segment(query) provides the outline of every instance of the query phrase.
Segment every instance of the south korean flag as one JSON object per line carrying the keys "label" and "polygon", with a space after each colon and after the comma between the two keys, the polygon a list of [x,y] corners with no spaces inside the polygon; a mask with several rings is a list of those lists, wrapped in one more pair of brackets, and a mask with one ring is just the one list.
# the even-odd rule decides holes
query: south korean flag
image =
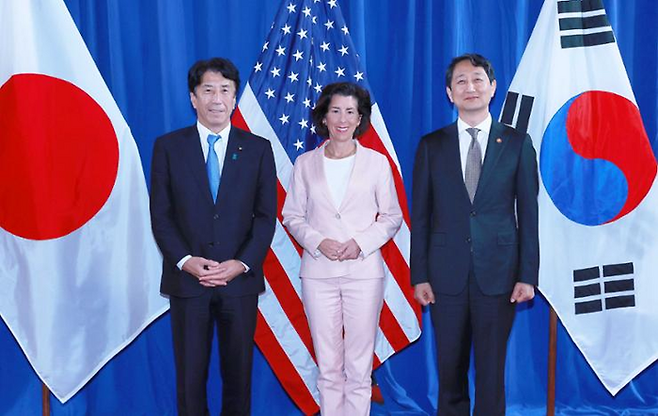
{"label": "south korean flag", "polygon": [[564,1],[546,0],[507,95],[500,121],[530,134],[538,151],[541,183],[539,199],[541,260],[539,288],[555,310],[571,337],[603,384],[613,395],[658,357],[658,317],[658,238],[655,231],[658,227],[658,194],[655,183],[657,166],[612,29],[601,0]]}

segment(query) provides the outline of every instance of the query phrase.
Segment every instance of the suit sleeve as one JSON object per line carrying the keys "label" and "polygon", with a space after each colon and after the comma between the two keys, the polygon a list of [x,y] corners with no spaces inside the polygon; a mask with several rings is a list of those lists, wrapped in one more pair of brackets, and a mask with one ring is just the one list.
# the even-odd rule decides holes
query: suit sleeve
{"label": "suit sleeve", "polygon": [[248,238],[242,246],[240,251],[236,258],[252,268],[261,266],[266,256],[273,238],[276,224],[277,208],[277,176],[273,153],[271,146],[268,141],[259,161],[258,177],[253,209],[253,219],[251,231]]}
{"label": "suit sleeve", "polygon": [[282,211],[284,225],[300,245],[307,251],[313,254],[325,237],[316,230],[308,223],[307,216],[307,202],[308,196],[305,182],[303,176],[303,159],[299,158],[295,164],[293,170],[293,174],[286,199]]}
{"label": "suit sleeve", "polygon": [[415,158],[413,174],[411,229],[411,259],[410,263],[411,273],[411,284],[415,285],[420,283],[429,282],[428,250],[430,237],[433,193],[431,181],[427,139],[422,139],[419,144]]}
{"label": "suit sleeve", "polygon": [[353,237],[363,253],[365,258],[377,250],[393,237],[401,225],[403,217],[393,179],[392,171],[387,159],[384,157],[380,157],[380,167],[376,170],[375,177],[377,182],[375,191],[375,195],[378,209],[378,214],[376,220],[366,229],[358,233]]}
{"label": "suit sleeve", "polygon": [[152,228],[156,241],[164,257],[168,263],[175,265],[185,256],[190,254],[191,250],[180,231],[175,218],[175,206],[170,179],[172,174],[164,138],[155,141],[152,161],[150,199],[150,208]]}
{"label": "suit sleeve", "polygon": [[539,186],[536,154],[530,136],[526,134],[521,152],[519,166],[516,177],[517,201],[517,215],[519,238],[519,281],[534,285],[538,285],[539,255],[538,216],[538,203],[537,199]]}

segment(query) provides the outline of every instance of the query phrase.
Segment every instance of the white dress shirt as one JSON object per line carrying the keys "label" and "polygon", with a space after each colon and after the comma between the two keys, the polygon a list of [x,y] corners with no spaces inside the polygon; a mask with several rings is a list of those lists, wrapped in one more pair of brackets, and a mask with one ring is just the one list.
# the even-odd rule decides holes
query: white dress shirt
{"label": "white dress shirt", "polygon": [[472,138],[470,134],[465,129],[472,127],[479,129],[477,140],[480,145],[483,161],[485,157],[489,134],[491,129],[492,121],[490,113],[485,120],[475,126],[471,126],[458,117],[457,124],[459,141],[460,157],[463,177],[465,181],[465,169],[468,151]]}
{"label": "white dress shirt", "polygon": [[217,134],[213,132],[204,126],[197,120],[197,129],[199,133],[199,137],[204,157],[204,161],[207,161],[209,150],[209,145],[207,139],[209,135],[219,135],[222,139],[215,142],[214,147],[216,153],[219,161],[219,167],[220,177],[223,168],[227,145],[231,127],[230,123],[221,131]]}

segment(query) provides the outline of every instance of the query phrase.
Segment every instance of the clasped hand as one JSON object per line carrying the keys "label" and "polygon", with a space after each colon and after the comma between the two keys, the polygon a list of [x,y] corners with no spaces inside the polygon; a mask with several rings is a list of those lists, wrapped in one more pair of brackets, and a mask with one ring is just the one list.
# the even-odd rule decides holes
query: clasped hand
{"label": "clasped hand", "polygon": [[354,239],[351,239],[343,243],[341,243],[335,240],[326,238],[321,242],[318,248],[324,256],[333,261],[340,261],[356,259],[362,251]]}
{"label": "clasped hand", "polygon": [[211,260],[200,257],[192,257],[183,264],[183,270],[196,277],[201,285],[207,287],[226,286],[232,280],[239,275],[245,272],[245,267],[240,261],[232,259],[221,262]]}

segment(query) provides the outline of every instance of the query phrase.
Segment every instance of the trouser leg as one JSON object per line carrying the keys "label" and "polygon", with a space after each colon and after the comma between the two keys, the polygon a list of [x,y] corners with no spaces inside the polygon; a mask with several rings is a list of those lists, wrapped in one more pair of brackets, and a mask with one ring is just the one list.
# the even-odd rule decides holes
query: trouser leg
{"label": "trouser leg", "polygon": [[342,302],[338,278],[324,278],[318,279],[302,278],[302,289],[303,303],[308,320],[319,370],[317,385],[319,390],[321,411],[322,415],[329,416],[343,415],[343,408],[345,384],[344,361],[344,349],[342,311]]}
{"label": "trouser leg", "polygon": [[178,414],[182,416],[202,416],[207,414],[206,386],[211,345],[212,341],[212,317],[210,311],[211,296],[209,292],[199,297],[187,298],[170,297],[170,312],[176,369],[177,400]]}
{"label": "trouser leg", "polygon": [[475,382],[475,397],[474,416],[501,416],[505,414],[506,407],[505,396],[505,365],[508,339],[514,318],[516,305],[509,302],[511,293],[493,296],[486,295],[481,292],[477,284],[470,284],[471,294],[471,316],[476,373]]}
{"label": "trouser leg", "polygon": [[344,415],[367,416],[370,412],[372,380],[371,378],[375,340],[383,301],[384,283],[384,278],[368,279],[341,278],[341,283],[343,303],[343,314],[345,346],[345,373],[346,377]]}
{"label": "trouser leg", "polygon": [[470,401],[468,387],[468,371],[470,362],[471,332],[469,310],[468,290],[465,288],[459,295],[436,294],[436,302],[430,308],[431,315],[435,332],[439,381],[438,416],[468,416],[470,412]]}
{"label": "trouser leg", "polygon": [[218,339],[222,385],[222,416],[246,416],[250,414],[251,400],[251,382],[255,328],[256,323],[258,298],[257,294],[237,297],[220,296],[213,304],[213,311],[217,324]]}

